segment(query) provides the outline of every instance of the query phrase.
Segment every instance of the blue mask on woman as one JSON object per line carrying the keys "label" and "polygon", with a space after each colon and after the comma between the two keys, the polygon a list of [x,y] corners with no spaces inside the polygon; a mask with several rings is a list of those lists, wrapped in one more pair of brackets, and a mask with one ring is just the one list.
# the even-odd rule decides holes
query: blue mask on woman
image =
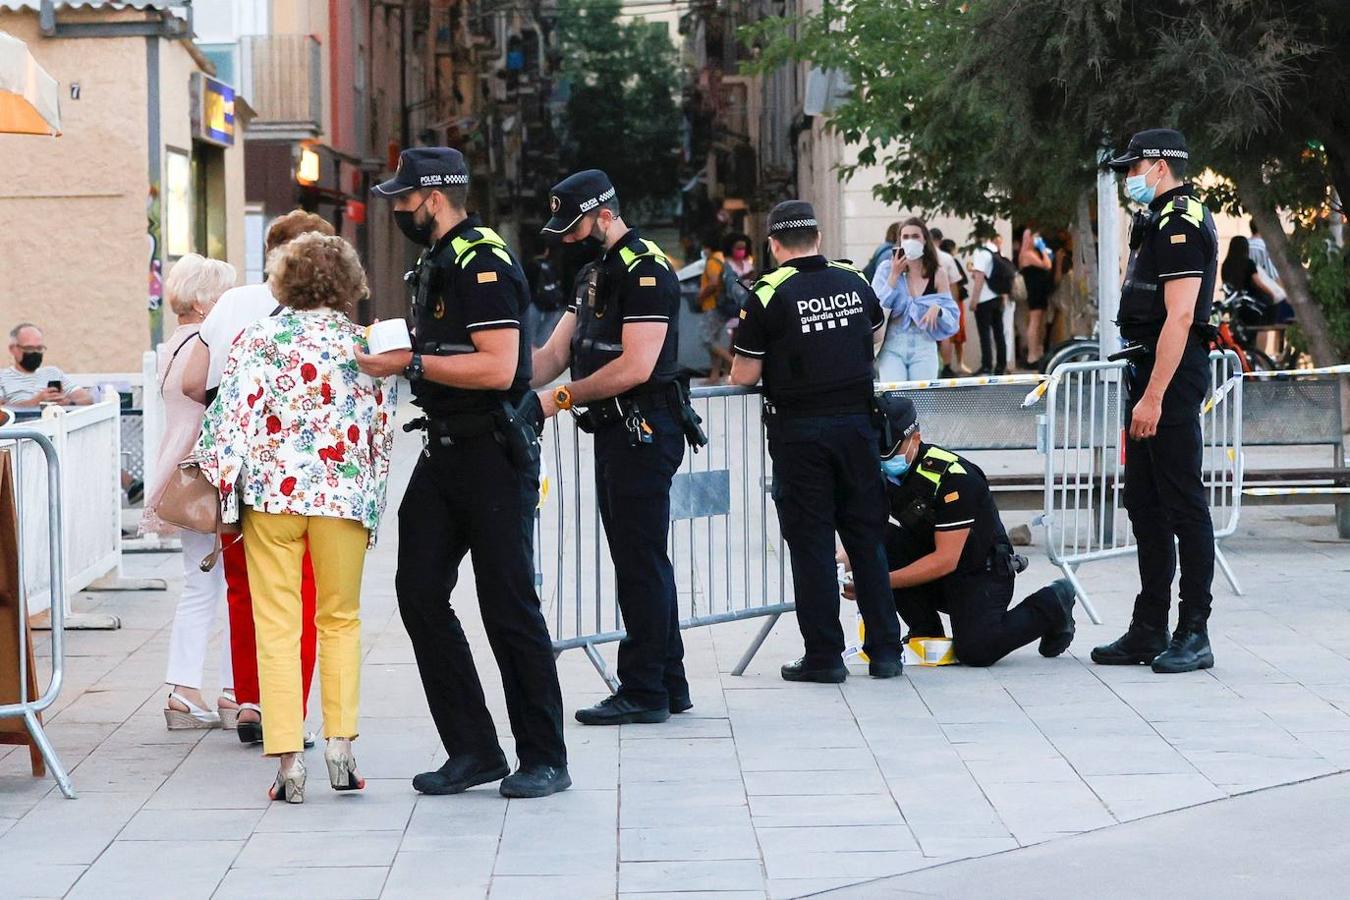
{"label": "blue mask on woman", "polygon": [[902,454],[898,454],[890,459],[885,459],[881,461],[881,467],[884,473],[889,477],[896,479],[903,477],[910,468],[910,464],[906,457]]}

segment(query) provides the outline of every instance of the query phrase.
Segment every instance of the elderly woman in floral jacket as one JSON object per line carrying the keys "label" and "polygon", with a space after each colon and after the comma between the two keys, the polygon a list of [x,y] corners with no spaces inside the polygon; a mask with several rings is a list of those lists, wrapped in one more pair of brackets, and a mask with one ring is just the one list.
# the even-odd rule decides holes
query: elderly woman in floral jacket
{"label": "elderly woman in floral jacket", "polygon": [[365,553],[373,543],[384,505],[391,447],[394,386],[360,373],[353,351],[365,341],[348,315],[355,301],[366,295],[366,279],[354,249],[340,237],[309,233],[277,249],[269,261],[270,286],[283,311],[248,328],[234,344],[216,400],[209,409],[197,452],[204,472],[220,489],[223,521],[242,523],[257,637],[259,677],[264,717],[264,753],[281,758],[271,799],[303,803],[306,774],[302,759],[303,725],[300,659],[302,562],[307,538],[316,579],[319,662],[328,773],[334,790],[355,790],[365,785],[356,770],[350,742],[357,736],[360,662],[360,586]]}

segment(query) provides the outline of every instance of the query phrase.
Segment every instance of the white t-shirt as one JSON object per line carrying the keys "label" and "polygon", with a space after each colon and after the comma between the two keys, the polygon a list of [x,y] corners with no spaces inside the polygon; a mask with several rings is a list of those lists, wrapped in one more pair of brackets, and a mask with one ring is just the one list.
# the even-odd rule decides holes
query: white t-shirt
{"label": "white t-shirt", "polygon": [[26,372],[16,366],[0,369],[0,405],[30,401],[52,381],[60,381],[63,394],[68,392],[74,387],[57,366],[41,366],[34,372]]}
{"label": "white t-shirt", "polygon": [[982,303],[996,299],[998,295],[989,286],[988,279],[992,272],[994,263],[993,254],[996,248],[991,245],[987,244],[976,249],[972,257],[972,268],[984,275],[985,279],[981,286],[981,294],[977,302]]}
{"label": "white t-shirt", "polygon": [[202,324],[199,337],[208,348],[210,361],[206,385],[207,390],[218,389],[232,344],[248,326],[271,315],[278,305],[266,283],[234,287],[223,293]]}
{"label": "white t-shirt", "polygon": [[947,275],[951,292],[955,296],[956,287],[961,280],[962,276],[961,270],[955,259],[951,254],[939,249],[937,253],[939,264],[939,268]]}

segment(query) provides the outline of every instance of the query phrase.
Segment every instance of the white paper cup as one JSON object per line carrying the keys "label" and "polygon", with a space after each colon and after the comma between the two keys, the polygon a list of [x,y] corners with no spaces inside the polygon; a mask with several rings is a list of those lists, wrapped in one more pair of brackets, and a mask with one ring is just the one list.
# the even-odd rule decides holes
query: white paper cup
{"label": "white paper cup", "polygon": [[370,354],[378,354],[395,350],[405,350],[411,348],[411,343],[405,319],[398,318],[379,321],[366,329],[366,335]]}

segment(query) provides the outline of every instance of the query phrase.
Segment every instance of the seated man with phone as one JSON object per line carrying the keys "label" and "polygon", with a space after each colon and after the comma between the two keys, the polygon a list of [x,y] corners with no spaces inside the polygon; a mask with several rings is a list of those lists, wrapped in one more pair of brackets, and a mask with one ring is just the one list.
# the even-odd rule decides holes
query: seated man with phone
{"label": "seated man with phone", "polygon": [[92,394],[86,389],[72,385],[58,367],[43,364],[46,349],[42,332],[37,326],[23,322],[9,332],[9,350],[14,360],[14,365],[0,370],[0,405],[18,409],[35,408],[49,404],[66,405],[90,405],[93,401]]}

